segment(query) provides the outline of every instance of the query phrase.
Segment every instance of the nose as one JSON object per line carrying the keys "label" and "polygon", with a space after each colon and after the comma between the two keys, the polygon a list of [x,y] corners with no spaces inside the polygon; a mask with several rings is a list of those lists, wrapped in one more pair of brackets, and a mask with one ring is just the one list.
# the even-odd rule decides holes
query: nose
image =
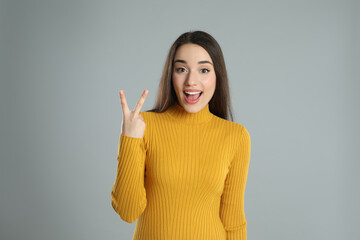
{"label": "nose", "polygon": [[189,86],[193,86],[197,84],[198,78],[198,77],[195,72],[191,71],[188,74],[187,78],[186,79],[185,84]]}

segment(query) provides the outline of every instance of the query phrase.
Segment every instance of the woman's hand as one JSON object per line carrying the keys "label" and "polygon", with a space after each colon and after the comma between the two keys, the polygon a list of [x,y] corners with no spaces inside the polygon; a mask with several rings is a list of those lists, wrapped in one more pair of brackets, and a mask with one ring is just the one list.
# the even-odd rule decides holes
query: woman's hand
{"label": "woman's hand", "polygon": [[130,137],[139,138],[143,138],[144,133],[145,131],[145,127],[146,125],[141,114],[139,114],[140,111],[144,103],[149,91],[145,89],[140,98],[133,112],[128,107],[124,91],[122,90],[119,91],[122,108],[123,113],[122,128],[122,134],[123,134]]}

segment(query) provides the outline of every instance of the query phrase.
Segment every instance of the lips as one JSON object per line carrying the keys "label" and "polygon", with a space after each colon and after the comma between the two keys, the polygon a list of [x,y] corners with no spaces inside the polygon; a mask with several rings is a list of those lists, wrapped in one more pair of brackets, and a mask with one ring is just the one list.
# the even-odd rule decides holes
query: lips
{"label": "lips", "polygon": [[193,89],[188,89],[184,90],[184,92],[203,92],[201,90]]}
{"label": "lips", "polygon": [[202,94],[202,92],[201,92],[197,94],[188,94],[184,92],[184,96],[187,103],[192,104],[194,104],[198,102]]}
{"label": "lips", "polygon": [[201,90],[193,89],[188,89],[183,91],[184,93],[184,94],[188,95],[192,95],[196,93],[202,93],[202,91]]}

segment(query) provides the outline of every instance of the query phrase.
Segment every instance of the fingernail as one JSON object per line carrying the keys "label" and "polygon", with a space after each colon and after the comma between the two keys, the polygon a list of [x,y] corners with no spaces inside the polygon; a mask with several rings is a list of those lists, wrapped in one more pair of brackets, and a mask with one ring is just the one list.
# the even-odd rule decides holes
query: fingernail
{"label": "fingernail", "polygon": [[124,94],[123,93],[123,90],[120,90],[120,95]]}

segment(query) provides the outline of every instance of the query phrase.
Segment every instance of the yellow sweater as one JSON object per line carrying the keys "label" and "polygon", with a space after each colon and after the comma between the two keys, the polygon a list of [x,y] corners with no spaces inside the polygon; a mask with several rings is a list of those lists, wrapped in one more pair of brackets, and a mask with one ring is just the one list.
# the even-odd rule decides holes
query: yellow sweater
{"label": "yellow sweater", "polygon": [[115,182],[111,190],[111,203],[113,208],[122,220],[132,224],[137,218],[133,240],[223,240],[227,239],[246,240],[247,236],[244,208],[244,197],[249,165],[251,146],[249,133],[244,126],[218,117],[209,111],[209,105],[197,113],[187,113],[181,105],[176,103],[164,113],[141,112],[146,126],[143,138],[135,138],[120,134],[117,170]]}

